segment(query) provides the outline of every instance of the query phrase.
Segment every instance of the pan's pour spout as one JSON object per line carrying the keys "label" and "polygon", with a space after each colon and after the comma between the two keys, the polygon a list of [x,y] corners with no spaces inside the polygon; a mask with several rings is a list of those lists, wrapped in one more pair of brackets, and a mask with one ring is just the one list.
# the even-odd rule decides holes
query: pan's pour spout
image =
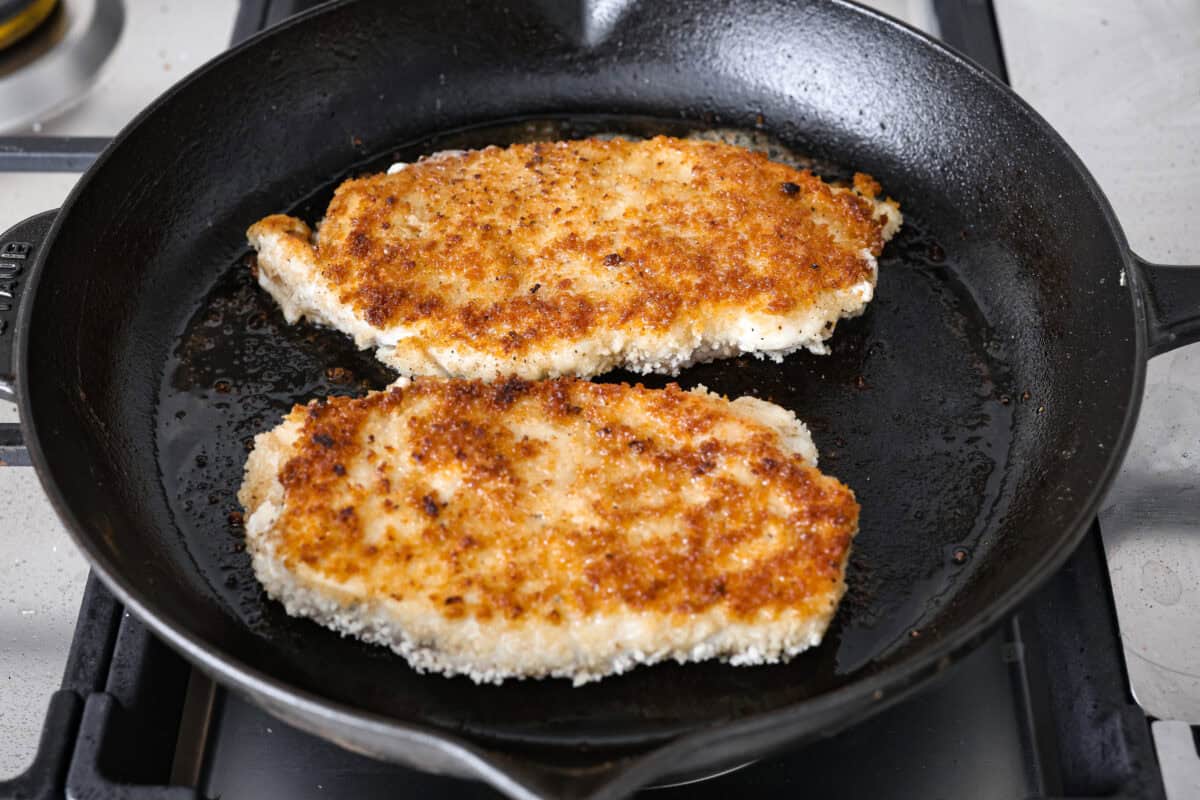
{"label": "pan's pour spout", "polygon": [[0,399],[15,399],[15,376],[14,372],[15,356],[14,340],[21,290],[30,284],[38,250],[56,215],[57,211],[49,211],[32,216],[22,221],[0,235]]}
{"label": "pan's pour spout", "polygon": [[1200,340],[1200,267],[1152,264],[1131,253],[1132,268],[1137,274],[1137,285],[1140,290],[1147,331],[1148,355],[1152,357]]}
{"label": "pan's pour spout", "polygon": [[[14,342],[21,290],[31,283],[37,252],[58,212],[48,211],[29,217],[0,235],[0,400],[16,400],[16,381],[15,368],[16,350]],[[12,423],[0,423],[0,466],[28,466],[30,462],[19,425]]]}
{"label": "pan's pour spout", "polygon": [[619,20],[639,0],[572,0],[568,3],[557,0],[533,0],[548,21],[566,35],[573,44],[586,48],[594,47],[605,41],[616,27]]}

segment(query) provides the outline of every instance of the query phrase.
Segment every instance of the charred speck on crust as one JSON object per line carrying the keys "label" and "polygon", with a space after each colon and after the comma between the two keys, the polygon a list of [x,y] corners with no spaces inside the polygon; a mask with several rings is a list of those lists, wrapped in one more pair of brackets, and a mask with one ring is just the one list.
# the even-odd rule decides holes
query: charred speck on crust
{"label": "charred speck on crust", "polygon": [[604,257],[603,262],[604,265],[609,267],[616,266],[622,263],[622,257],[616,253],[610,253]]}
{"label": "charred speck on crust", "polygon": [[317,433],[312,436],[313,442],[325,448],[332,448],[335,443],[332,437],[324,433]]}
{"label": "charred speck on crust", "polygon": [[422,508],[425,513],[432,518],[438,517],[439,513],[439,507],[436,501],[432,496],[427,494],[422,497]]}
{"label": "charred speck on crust", "polygon": [[519,378],[510,378],[500,385],[495,396],[495,403],[502,409],[506,409],[511,406],[520,395],[525,393],[529,388],[529,383]]}
{"label": "charred speck on crust", "polygon": [[346,470],[343,464],[339,463],[335,463],[332,468],[334,473],[339,476],[343,476],[346,474]]}
{"label": "charred speck on crust", "polygon": [[799,185],[790,181],[782,182],[780,186],[782,192],[786,195],[790,196],[795,195],[800,191]]}
{"label": "charred speck on crust", "polygon": [[531,294],[535,294],[539,291],[541,287],[541,283],[536,283],[530,288],[529,293]]}
{"label": "charred speck on crust", "polygon": [[347,522],[355,516],[355,510],[353,506],[347,506],[338,511],[337,516],[340,522]]}
{"label": "charred speck on crust", "polygon": [[352,254],[357,257],[364,257],[369,253],[371,245],[371,238],[365,231],[356,231],[351,235],[349,243],[349,249]]}

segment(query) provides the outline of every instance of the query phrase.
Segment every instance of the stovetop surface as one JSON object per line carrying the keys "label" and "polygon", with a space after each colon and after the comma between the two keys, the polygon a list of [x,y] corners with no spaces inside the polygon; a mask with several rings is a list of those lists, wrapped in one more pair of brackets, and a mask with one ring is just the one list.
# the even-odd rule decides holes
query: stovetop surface
{"label": "stovetop surface", "polygon": [[[1148,722],[1129,696],[1121,662],[1100,536],[1094,529],[1061,572],[983,646],[916,695],[839,735],[703,782],[645,790],[644,796],[662,798],[785,797],[804,792],[815,796],[957,798],[968,792],[981,800],[1022,797],[1166,797]],[[0,783],[0,796],[26,797],[251,798],[498,798],[489,786],[419,772],[366,758],[297,730],[209,682],[153,636],[94,579],[89,582],[62,689],[52,697],[41,747],[31,768],[11,783]],[[121,795],[130,786],[138,786],[136,795]]]}
{"label": "stovetop surface", "polygon": [[[1161,796],[1160,760],[1175,797],[1200,796],[1199,764],[1188,724],[1200,722],[1200,493],[1200,344],[1152,362],[1145,411],[1127,464],[1101,515],[1101,526],[1060,577],[985,646],[927,691],[865,725],[792,755],[686,788],[656,791],[657,796],[837,791],[842,796],[961,796],[964,785],[983,798],[1063,794]],[[1107,191],[1139,254],[1159,261],[1200,263],[1200,255],[1182,222],[1195,218],[1196,195],[1178,191],[1200,176],[1200,28],[1200,9],[1003,0],[995,8],[1015,90],[1033,102],[1081,153]],[[86,711],[90,693],[106,686],[120,699],[106,715],[93,701],[93,725],[142,726],[155,734],[113,739],[89,773],[86,739],[63,738],[78,758],[64,762],[76,777],[154,785],[172,781],[224,797],[395,796],[398,786],[418,797],[492,797],[484,786],[425,776],[361,758],[293,730],[198,678],[94,586],[82,613],[92,619],[110,609],[116,650],[95,658],[126,676],[150,674],[173,700],[151,702],[104,671],[93,686],[55,695],[48,727]],[[15,137],[0,135],[0,228],[58,203],[108,135],[180,75],[234,41],[309,4],[284,0],[226,0],[213,4],[126,0],[128,24],[113,58],[124,58],[97,84],[96,97]],[[0,531],[0,580],[7,588],[0,607],[0,674],[7,676],[0,716],[0,777],[28,765],[71,640],[87,569],[41,497],[34,474],[0,468]],[[1003,63],[973,18],[991,5],[982,1],[878,0],[872,4],[944,36],[991,67]],[[1086,657],[1066,665],[1056,646],[1071,635],[1087,640]],[[43,153],[43,161],[21,160],[23,147]],[[0,422],[15,419],[10,406],[0,403]],[[144,45],[150,36],[163,43],[154,51]],[[138,715],[153,707],[154,726]],[[1108,767],[1096,771],[1097,752]]]}
{"label": "stovetop surface", "polygon": [[[1113,626],[1101,546],[1095,534],[1087,540],[1056,580],[1022,613],[934,685],[876,717],[835,737],[711,780],[644,792],[650,798],[790,797],[804,793],[816,797],[874,798],[878,797],[961,798],[967,786],[978,800],[1026,797],[1160,797],[1163,790],[1145,717],[1128,697]],[[400,784],[415,798],[491,798],[499,795],[488,787],[400,770],[347,752],[281,724],[237,698],[223,692],[215,699],[209,747],[199,754],[199,784],[206,796],[315,798],[334,795],[367,799],[393,797]],[[264,770],[261,765],[285,752],[288,768]]]}

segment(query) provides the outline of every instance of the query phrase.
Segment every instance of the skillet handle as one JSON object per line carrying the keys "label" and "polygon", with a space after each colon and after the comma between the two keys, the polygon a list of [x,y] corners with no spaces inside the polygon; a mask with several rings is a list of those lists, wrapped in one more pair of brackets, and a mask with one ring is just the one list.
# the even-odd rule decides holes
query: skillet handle
{"label": "skillet handle", "polygon": [[1200,266],[1181,266],[1152,264],[1131,253],[1131,259],[1145,303],[1148,338],[1148,354],[1152,357],[1200,340]]}
{"label": "skillet handle", "polygon": [[[58,211],[49,211],[29,217],[0,235],[0,399],[16,400],[15,343],[18,312],[23,288],[28,285],[38,263],[37,255]],[[14,423],[0,423],[0,466],[28,466],[30,462],[19,425]]]}

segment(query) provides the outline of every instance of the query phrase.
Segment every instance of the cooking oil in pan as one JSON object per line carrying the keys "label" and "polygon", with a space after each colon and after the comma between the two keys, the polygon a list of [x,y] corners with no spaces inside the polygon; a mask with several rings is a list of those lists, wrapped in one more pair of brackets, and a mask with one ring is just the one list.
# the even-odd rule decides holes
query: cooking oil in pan
{"label": "cooking oil in pan", "polygon": [[[917,208],[904,207],[906,225],[881,258],[877,295],[862,317],[839,324],[828,357],[798,352],[780,364],[743,357],[693,367],[674,378],[613,373],[599,379],[704,385],[730,396],[753,395],[787,406],[808,423],[821,454],[821,468],[853,487],[862,506],[861,527],[851,556],[847,594],[824,644],[787,665],[744,669],[715,664],[652,667],[601,683],[628,686],[629,698],[612,700],[611,714],[625,715],[658,674],[702,689],[732,717],[782,705],[826,690],[874,668],[924,637],[937,637],[937,620],[988,548],[987,531],[1006,511],[997,505],[1006,476],[1016,392],[1005,352],[961,281],[952,246],[934,238]],[[244,551],[236,493],[253,436],[276,425],[293,404],[333,394],[361,394],[387,385],[395,376],[342,334],[307,324],[288,325],[270,298],[254,284],[249,258],[230,265],[189,321],[163,374],[157,427],[164,488],[193,558],[231,614],[281,652],[302,652],[318,637],[337,637],[312,623],[290,619],[260,591]],[[439,150],[613,133],[718,136],[840,180],[850,171],[801,157],[760,132],[707,131],[680,121],[590,117],[515,122],[442,134],[354,165],[345,175],[377,170]],[[403,661],[383,649],[346,641],[355,658],[406,671]],[[315,223],[338,181],[316,190],[292,212]],[[551,708],[559,694],[564,709],[594,689],[543,684],[544,699]],[[696,711],[664,699],[655,712],[683,725]],[[489,729],[508,712],[499,700],[491,710]],[[623,694],[621,689],[606,689],[606,699]],[[453,721],[468,731],[472,720]]]}

